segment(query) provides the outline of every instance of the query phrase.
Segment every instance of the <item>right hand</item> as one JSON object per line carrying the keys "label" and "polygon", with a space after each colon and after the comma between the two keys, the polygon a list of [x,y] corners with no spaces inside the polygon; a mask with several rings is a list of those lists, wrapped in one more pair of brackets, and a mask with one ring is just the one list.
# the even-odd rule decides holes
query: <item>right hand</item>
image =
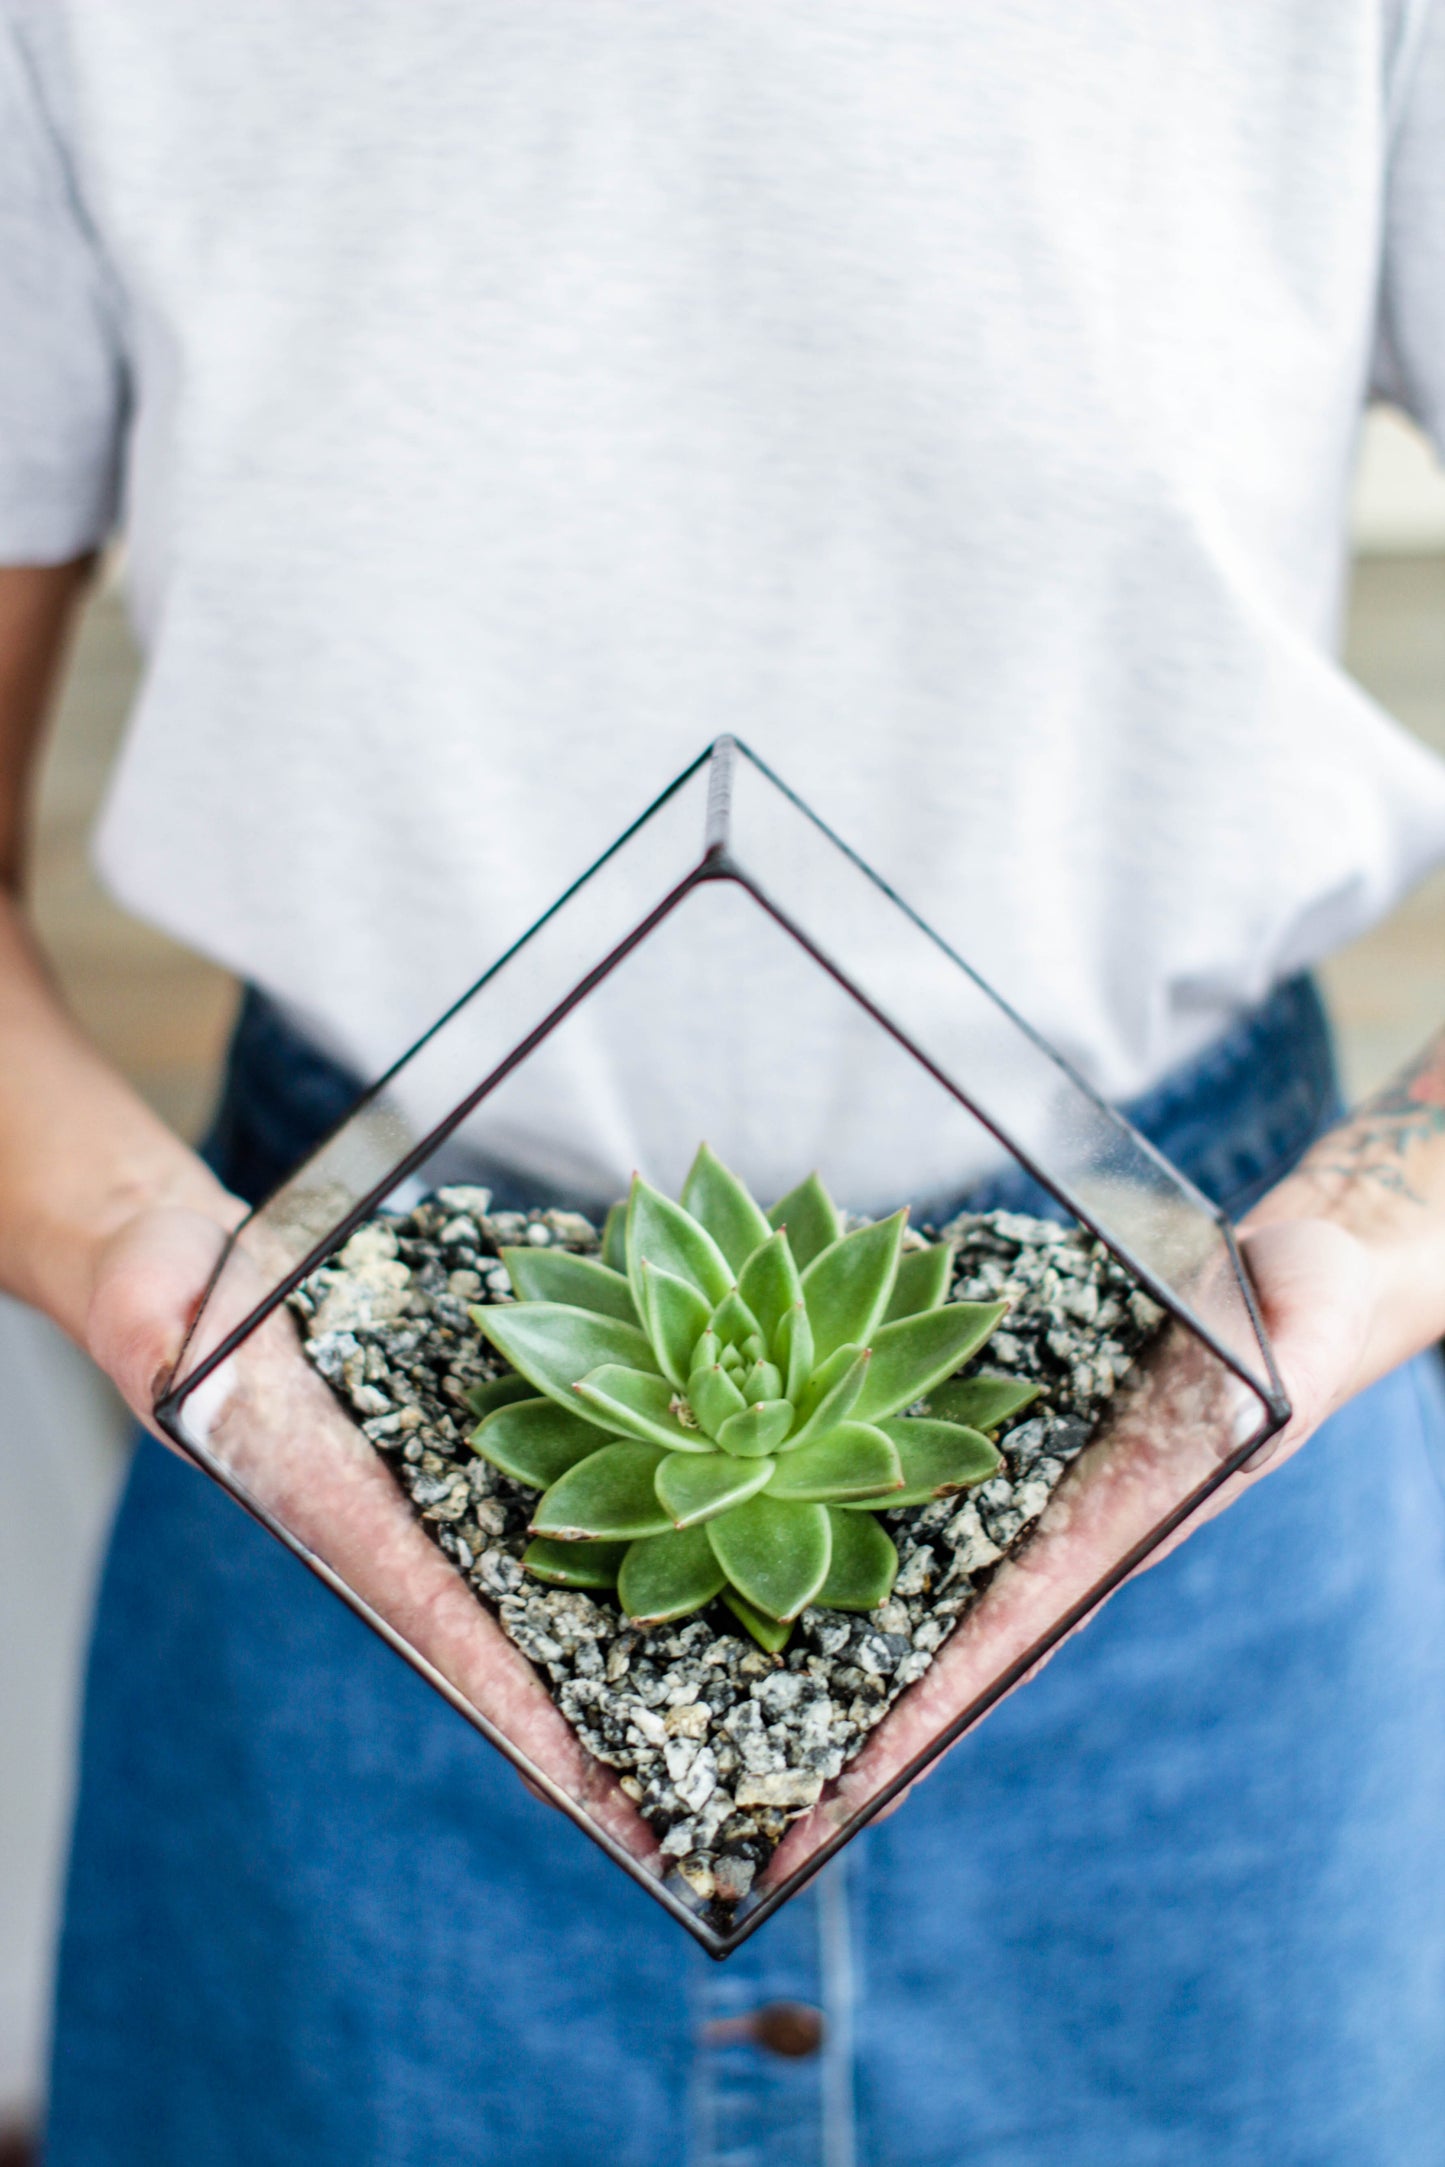
{"label": "right hand", "polygon": [[159,1437],[153,1407],[170,1376],[229,1235],[246,1214],[246,1205],[218,1187],[215,1217],[190,1207],[158,1206],[140,1212],[104,1241],[96,1257],[84,1335],[87,1351],[115,1385],[137,1418]]}

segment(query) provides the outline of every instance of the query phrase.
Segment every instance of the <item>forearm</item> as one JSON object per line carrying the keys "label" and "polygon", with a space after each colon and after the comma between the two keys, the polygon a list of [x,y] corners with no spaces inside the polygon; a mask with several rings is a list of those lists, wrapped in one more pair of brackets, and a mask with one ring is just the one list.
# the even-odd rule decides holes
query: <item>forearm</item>
{"label": "forearm", "polygon": [[116,1233],[139,1213],[155,1205],[178,1204],[211,1216],[235,1216],[227,1194],[202,1165],[108,1066],[66,1015],[14,900],[0,892],[0,1287],[48,1312],[70,1335],[83,1342],[97,1259]]}
{"label": "forearm", "polygon": [[88,559],[53,567],[0,567],[0,1287],[44,1309],[74,1337],[86,1342],[91,1296],[101,1257],[123,1228],[152,1205],[181,1204],[206,1215],[234,1218],[235,1208],[201,1165],[103,1061],[65,1012],[25,923],[19,899],[25,867],[30,776],[44,716],[58,679],[66,641],[91,571]]}
{"label": "forearm", "polygon": [[1440,1032],[1401,1075],[1317,1143],[1290,1177],[1269,1194],[1245,1222],[1246,1232],[1289,1220],[1324,1221],[1342,1229],[1362,1247],[1378,1289],[1354,1365],[1353,1392],[1445,1335],[1445,1032]]}

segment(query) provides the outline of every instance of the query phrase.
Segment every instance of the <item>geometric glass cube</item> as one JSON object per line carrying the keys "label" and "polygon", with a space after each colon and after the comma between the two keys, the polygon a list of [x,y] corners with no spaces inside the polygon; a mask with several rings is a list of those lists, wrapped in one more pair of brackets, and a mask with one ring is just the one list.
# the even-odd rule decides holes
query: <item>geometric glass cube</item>
{"label": "geometric glass cube", "polygon": [[[174,1442],[296,1554],[715,1956],[725,1956],[1018,1683],[1289,1417],[1247,1274],[1227,1219],[1108,1105],[744,745],[725,738],[709,748],[455,1004],[221,1248],[209,1289],[155,1414]],[[873,1217],[904,1203],[935,1228],[1009,1170],[1039,1185],[1026,1209],[1088,1234],[1068,1254],[1122,1265],[1137,1315],[1159,1320],[1069,1466],[1044,1454],[1053,1489],[1030,1488],[1021,1443],[1008,1463],[1022,1539],[1008,1517],[966,1521],[986,1565],[962,1573],[956,1514],[928,1553],[958,1598],[904,1687],[888,1684],[895,1640],[849,1641],[860,1660],[824,1707],[887,1705],[879,1721],[780,1776],[747,1772],[748,1739],[790,1694],[817,1699],[828,1618],[796,1657],[763,1656],[724,1618],[694,1635],[725,1654],[733,1723],[686,1692],[642,1712],[622,1677],[636,1764],[703,1803],[678,1825],[704,1845],[689,1859],[638,1811],[641,1780],[588,1752],[535,1667],[501,1628],[482,1564],[449,1524],[475,1531],[462,1406],[431,1495],[394,1450],[403,1419],[364,1383],[368,1326],[417,1309],[386,1229],[440,1189],[475,1237],[484,1188],[525,1183],[507,1202],[600,1216],[634,1167],[675,1197],[689,1158],[647,1135],[648,1095],[682,1041],[697,1094],[680,1129],[709,1143],[766,1204],[816,1166],[823,1123],[848,1172],[818,1169],[845,1209]],[[347,1399],[302,1354],[303,1332],[353,1363]],[[354,1256],[371,1262],[359,1294],[335,1261],[363,1228]],[[719,975],[760,990],[754,1003],[709,1001]],[[566,1128],[588,1076],[597,1082],[587,1134]],[[1032,1222],[991,1221],[1006,1259]],[[449,1318],[477,1290],[478,1272],[464,1264]],[[728,1844],[751,1812],[766,1836]],[[595,1061],[600,1036],[629,1057]]]}

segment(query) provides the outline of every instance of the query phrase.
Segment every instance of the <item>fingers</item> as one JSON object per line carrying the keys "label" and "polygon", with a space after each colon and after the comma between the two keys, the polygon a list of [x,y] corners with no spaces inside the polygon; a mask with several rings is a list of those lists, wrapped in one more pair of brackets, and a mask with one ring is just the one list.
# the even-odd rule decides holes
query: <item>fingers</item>
{"label": "fingers", "polygon": [[1283,1465],[1362,1383],[1376,1294],[1376,1265],[1364,1245],[1334,1222],[1312,1218],[1274,1221],[1241,1229],[1240,1240],[1292,1412],[1285,1427],[1269,1439],[1154,1550],[1139,1571],[1161,1563],[1202,1525],[1229,1509],[1247,1490]]}
{"label": "fingers", "polygon": [[1273,1460],[1287,1456],[1362,1384],[1376,1293],[1377,1269],[1371,1254],[1357,1238],[1333,1221],[1313,1218],[1277,1221],[1241,1231],[1241,1245],[1257,1290],[1263,1317],[1293,1410],[1289,1424],[1274,1443]]}
{"label": "fingers", "polygon": [[163,1208],[141,1214],[123,1228],[102,1250],[95,1272],[86,1330],[87,1347],[93,1358],[117,1386],[134,1413],[151,1428],[154,1402],[169,1376],[227,1241],[227,1228],[206,1216],[179,1208]]}

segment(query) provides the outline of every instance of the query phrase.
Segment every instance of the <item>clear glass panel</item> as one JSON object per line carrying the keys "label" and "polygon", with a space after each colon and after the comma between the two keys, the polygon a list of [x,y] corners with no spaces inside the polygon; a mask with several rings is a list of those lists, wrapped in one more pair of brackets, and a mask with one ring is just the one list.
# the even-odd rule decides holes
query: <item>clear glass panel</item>
{"label": "clear glass panel", "polygon": [[[171,1434],[361,1612],[509,1757],[714,1950],[724,1954],[1030,1668],[1277,1426],[1285,1413],[1233,1244],[1221,1218],[743,749],[726,743],[687,774],[382,1083],[231,1241],[159,1415]],[[507,1240],[587,1247],[577,1220],[498,1221],[501,1203],[601,1216],[636,1167],[674,1196],[703,1138],[769,1203],[816,1165],[846,1210],[872,1217],[908,1202],[918,1223],[944,1228],[978,1179],[1017,1159],[1059,1198],[1061,1225],[959,1220],[962,1299],[1002,1286],[1015,1300],[985,1369],[1053,1362],[1045,1398],[1004,1425],[998,1481],[888,1520],[903,1564],[896,1601],[870,1618],[806,1611],[787,1656],[764,1655],[713,1605],[678,1656],[637,1640],[607,1593],[559,1603],[516,1564],[527,1509],[469,1450],[465,1388],[484,1373],[468,1314]],[[648,1117],[679,1042],[695,1075],[682,1147]],[[701,1712],[666,1723],[669,1663]],[[722,980],[758,993],[723,1010],[711,992]]]}

